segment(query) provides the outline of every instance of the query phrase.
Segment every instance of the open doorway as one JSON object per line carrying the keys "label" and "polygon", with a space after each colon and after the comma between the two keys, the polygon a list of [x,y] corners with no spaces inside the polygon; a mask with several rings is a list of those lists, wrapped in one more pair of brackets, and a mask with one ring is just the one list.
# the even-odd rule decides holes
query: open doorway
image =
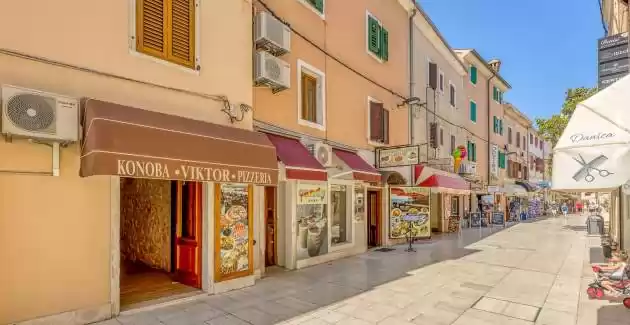
{"label": "open doorway", "polygon": [[201,289],[202,215],[202,183],[192,182],[121,178],[120,249],[121,253],[120,284],[120,302],[121,310],[131,309],[137,307],[197,293]]}
{"label": "open doorway", "polygon": [[367,222],[368,244],[368,248],[376,247],[381,245],[381,223],[381,191],[369,190],[367,192]]}
{"label": "open doorway", "polygon": [[273,266],[277,264],[277,237],[276,230],[277,226],[276,215],[276,187],[265,187],[265,239],[266,237],[265,246],[265,266],[268,267]]}

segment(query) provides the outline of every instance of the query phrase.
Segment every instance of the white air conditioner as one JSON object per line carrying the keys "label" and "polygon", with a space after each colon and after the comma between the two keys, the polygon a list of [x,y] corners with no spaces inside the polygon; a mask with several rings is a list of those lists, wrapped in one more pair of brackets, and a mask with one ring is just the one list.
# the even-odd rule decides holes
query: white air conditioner
{"label": "white air conditioner", "polygon": [[459,171],[460,174],[471,175],[475,175],[476,173],[476,168],[477,166],[475,162],[466,161],[462,161],[460,166]]}
{"label": "white air conditioner", "polygon": [[11,86],[3,84],[2,89],[2,126],[1,130],[4,135],[65,143],[78,141],[79,128],[78,113],[79,103],[78,99],[65,96]]}
{"label": "white air conditioner", "polygon": [[332,160],[333,154],[331,146],[322,142],[317,142],[309,146],[313,155],[321,165],[327,168],[334,166]]}
{"label": "white air conditioner", "polygon": [[254,70],[254,79],[256,85],[259,86],[263,85],[271,88],[274,93],[290,88],[290,64],[266,52],[258,51],[256,54]]}
{"label": "white air conditioner", "polygon": [[291,43],[291,29],[268,12],[262,11],[257,14],[255,20],[255,42],[257,49],[263,49],[270,52],[276,56],[280,56],[290,51]]}

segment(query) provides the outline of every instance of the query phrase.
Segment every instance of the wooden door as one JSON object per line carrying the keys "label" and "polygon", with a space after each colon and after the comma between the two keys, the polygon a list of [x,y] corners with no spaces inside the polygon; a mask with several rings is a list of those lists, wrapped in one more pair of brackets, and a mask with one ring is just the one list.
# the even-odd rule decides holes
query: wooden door
{"label": "wooden door", "polygon": [[272,266],[277,264],[276,249],[276,237],[277,239],[276,230],[276,187],[265,187],[265,223],[266,229],[265,233],[266,237],[265,248],[265,266]]}
{"label": "wooden door", "polygon": [[367,217],[368,247],[375,247],[380,245],[381,220],[380,211],[380,193],[377,191],[368,191],[367,198]]}
{"label": "wooden door", "polygon": [[174,273],[177,281],[196,288],[201,288],[201,284],[202,222],[202,183],[177,181],[175,186],[176,192],[176,214],[174,215],[175,221],[175,255],[174,253],[175,266]]}

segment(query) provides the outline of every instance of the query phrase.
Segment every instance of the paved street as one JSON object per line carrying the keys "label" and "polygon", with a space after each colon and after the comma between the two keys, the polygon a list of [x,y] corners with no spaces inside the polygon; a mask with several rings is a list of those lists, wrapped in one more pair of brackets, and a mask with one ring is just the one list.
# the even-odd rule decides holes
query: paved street
{"label": "paved street", "polygon": [[589,301],[585,294],[585,286],[591,277],[588,265],[592,258],[600,258],[599,238],[584,236],[584,216],[570,216],[567,221],[561,218],[519,224],[504,230],[494,229],[469,229],[458,235],[446,235],[428,243],[416,245],[417,253],[407,253],[402,246],[390,252],[373,251],[357,256],[294,272],[278,272],[261,280],[253,287],[220,295],[206,297],[190,302],[124,316],[100,324],[104,325],[133,324],[223,325],[240,324],[339,324],[350,325],[359,324],[480,325],[484,324],[513,325],[539,324],[544,325],[613,325],[630,324],[630,312],[618,304],[604,301]]}

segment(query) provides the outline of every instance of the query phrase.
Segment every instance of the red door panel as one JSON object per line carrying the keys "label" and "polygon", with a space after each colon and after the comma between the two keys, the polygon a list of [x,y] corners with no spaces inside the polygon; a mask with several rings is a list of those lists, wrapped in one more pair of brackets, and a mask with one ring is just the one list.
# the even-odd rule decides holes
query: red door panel
{"label": "red door panel", "polygon": [[182,182],[178,182],[177,208],[176,225],[177,229],[176,234],[176,268],[175,272],[177,281],[196,288],[201,288],[201,261],[202,213],[202,184],[194,182]]}

